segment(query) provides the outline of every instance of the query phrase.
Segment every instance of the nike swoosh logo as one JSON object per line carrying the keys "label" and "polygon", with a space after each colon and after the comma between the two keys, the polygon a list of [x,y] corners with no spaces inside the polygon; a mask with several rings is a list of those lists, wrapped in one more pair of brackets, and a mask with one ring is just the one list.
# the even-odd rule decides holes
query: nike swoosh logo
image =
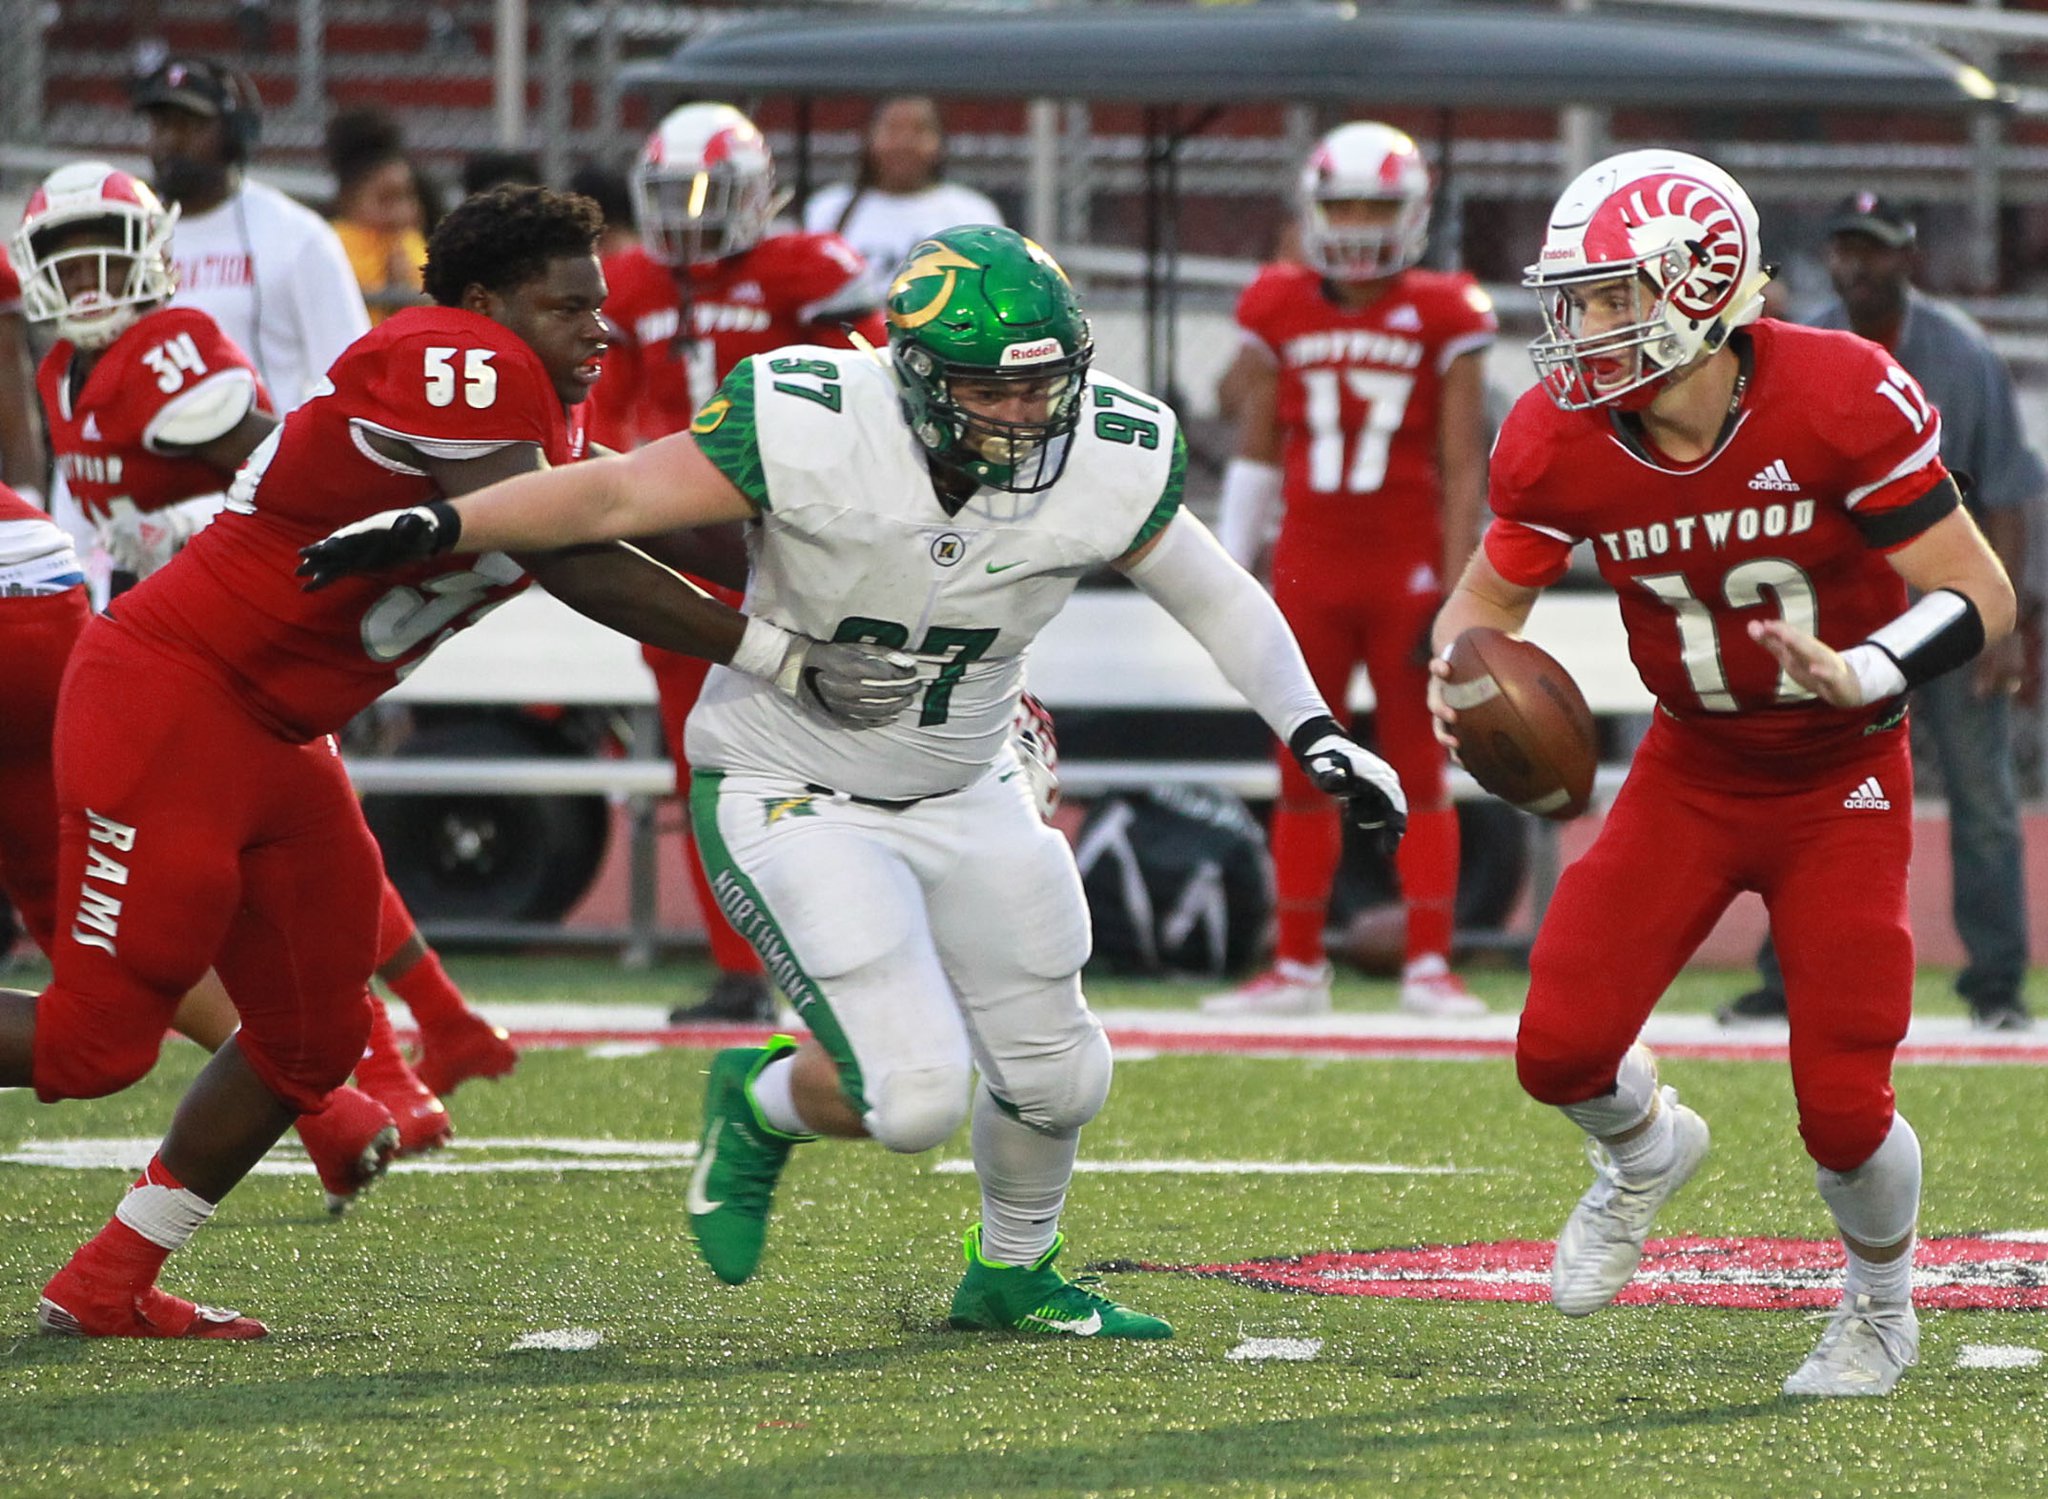
{"label": "nike swoosh logo", "polygon": [[1091,1312],[1086,1319],[1059,1319],[1033,1315],[1023,1320],[1047,1330],[1067,1333],[1079,1336],[1090,1336],[1098,1334],[1103,1324],[1100,1312]]}
{"label": "nike swoosh logo", "polygon": [[1024,559],[1001,564],[987,563],[985,569],[987,573],[994,574],[1006,571],[1023,564]]}
{"label": "nike swoosh logo", "polygon": [[723,1206],[722,1202],[708,1199],[705,1190],[716,1159],[719,1132],[722,1128],[722,1119],[715,1126],[705,1145],[690,1179],[686,1196],[686,1209],[692,1216],[708,1215]]}

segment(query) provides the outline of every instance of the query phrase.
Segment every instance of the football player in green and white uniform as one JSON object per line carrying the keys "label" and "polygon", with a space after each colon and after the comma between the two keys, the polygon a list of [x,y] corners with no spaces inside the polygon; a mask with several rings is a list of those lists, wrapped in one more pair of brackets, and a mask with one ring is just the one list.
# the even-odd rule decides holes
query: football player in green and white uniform
{"label": "football player in green and white uniform", "polygon": [[721,1051],[711,1069],[702,1149],[687,1201],[700,1250],[722,1280],[743,1282],[759,1263],[772,1191],[793,1146],[820,1135],[872,1138],[900,1153],[933,1149],[970,1117],[983,1214],[966,1238],[967,1271],[951,1306],[954,1326],[1157,1339],[1172,1330],[1058,1274],[1059,1220],[1081,1130],[1106,1100],[1112,1057],[1078,980],[1091,943],[1087,909],[1067,843],[1040,818],[1009,738],[1029,645],[1091,567],[1114,564],[1185,626],[1321,784],[1392,847],[1406,816],[1392,769],[1341,733],[1271,598],[1180,505],[1187,447],[1165,404],[1090,367],[1093,340],[1067,279],[1048,253],[1011,230],[954,228],[916,246],[890,286],[888,355],[798,345],[738,365],[690,429],[624,456],[512,479],[452,502],[373,516],[306,550],[311,578],[399,564],[441,551],[534,551],[739,518],[749,523],[753,564],[745,639],[729,667],[715,668],[687,728],[696,832],[726,916],[750,938],[811,1029],[812,1040]]}

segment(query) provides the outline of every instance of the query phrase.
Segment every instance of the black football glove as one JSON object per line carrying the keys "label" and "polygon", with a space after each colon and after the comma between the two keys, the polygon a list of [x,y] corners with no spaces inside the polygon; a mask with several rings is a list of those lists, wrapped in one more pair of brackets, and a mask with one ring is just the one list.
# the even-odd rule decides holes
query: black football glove
{"label": "black football glove", "polygon": [[309,592],[324,588],[347,575],[385,570],[425,559],[454,548],[461,533],[461,518],[452,506],[444,501],[433,501],[426,505],[382,512],[340,528],[316,543],[301,548],[297,575],[307,580],[303,587]]}
{"label": "black football glove", "polygon": [[1300,766],[1320,790],[1343,799],[1348,820],[1367,834],[1381,855],[1392,857],[1406,828],[1407,814],[1405,795],[1393,768],[1347,736],[1333,718],[1319,717],[1300,725],[1289,738],[1289,748]]}

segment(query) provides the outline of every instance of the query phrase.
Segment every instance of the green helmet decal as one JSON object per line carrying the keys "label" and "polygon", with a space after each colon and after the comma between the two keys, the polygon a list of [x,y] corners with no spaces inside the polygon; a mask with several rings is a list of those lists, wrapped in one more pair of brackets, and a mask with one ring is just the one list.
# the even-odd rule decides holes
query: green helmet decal
{"label": "green helmet decal", "polygon": [[1050,487],[1064,470],[1094,344],[1087,320],[1062,269],[1044,249],[1018,233],[994,226],[964,226],[944,231],[919,243],[899,267],[890,286],[886,307],[890,346],[910,427],[935,462],[991,487],[1025,494]]}

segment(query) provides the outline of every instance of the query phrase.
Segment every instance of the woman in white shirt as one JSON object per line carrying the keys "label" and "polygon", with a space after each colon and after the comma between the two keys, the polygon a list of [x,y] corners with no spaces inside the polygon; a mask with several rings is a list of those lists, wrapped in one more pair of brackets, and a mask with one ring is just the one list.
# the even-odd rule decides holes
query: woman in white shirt
{"label": "woman in white shirt", "polygon": [[812,232],[836,232],[851,243],[869,263],[868,279],[863,286],[865,305],[878,305],[885,300],[889,276],[917,242],[941,230],[964,224],[1004,224],[1001,213],[987,196],[963,185],[944,181],[944,133],[938,110],[930,97],[902,96],[881,100],[868,124],[857,180],[827,186],[811,197],[804,209],[804,227]]}

